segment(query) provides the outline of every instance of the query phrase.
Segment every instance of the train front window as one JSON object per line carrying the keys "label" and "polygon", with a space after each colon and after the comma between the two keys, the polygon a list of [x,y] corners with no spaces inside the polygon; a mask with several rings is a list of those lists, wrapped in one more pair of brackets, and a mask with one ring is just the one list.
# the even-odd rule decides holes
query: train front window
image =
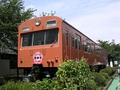
{"label": "train front window", "polygon": [[53,44],[54,42],[54,44],[58,42],[58,29],[53,29],[51,30],[44,30],[32,33],[23,34],[22,39],[23,37],[22,43],[23,48],[25,46],[31,46],[42,45]]}
{"label": "train front window", "polygon": [[40,32],[35,32],[34,35],[33,46],[36,45],[44,45],[44,33],[46,32],[42,31]]}
{"label": "train front window", "polygon": [[23,47],[26,46],[31,46],[32,44],[32,34],[30,33],[26,34],[23,35],[22,45]]}
{"label": "train front window", "polygon": [[59,42],[58,41],[58,29],[54,30],[52,30],[46,31],[46,39],[45,44],[50,44]]}

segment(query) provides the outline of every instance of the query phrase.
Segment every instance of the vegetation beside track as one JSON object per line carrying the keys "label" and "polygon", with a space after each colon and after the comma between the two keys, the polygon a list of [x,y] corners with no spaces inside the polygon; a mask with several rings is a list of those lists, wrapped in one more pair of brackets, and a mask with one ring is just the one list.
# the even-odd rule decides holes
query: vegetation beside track
{"label": "vegetation beside track", "polygon": [[38,80],[35,82],[28,82],[16,81],[12,81],[12,80],[7,82],[3,82],[4,84],[5,85],[1,86],[0,90],[103,90],[103,88],[108,82],[111,78],[111,76],[115,73],[116,69],[116,67],[110,68],[112,67],[108,67],[99,71],[100,72],[95,72],[94,68],[93,66],[93,71],[90,71],[90,69],[85,59],[83,58],[82,60],[78,61],[69,60],[65,62],[59,67],[57,72],[56,73],[56,77],[55,77],[51,79],[45,79],[42,81]]}

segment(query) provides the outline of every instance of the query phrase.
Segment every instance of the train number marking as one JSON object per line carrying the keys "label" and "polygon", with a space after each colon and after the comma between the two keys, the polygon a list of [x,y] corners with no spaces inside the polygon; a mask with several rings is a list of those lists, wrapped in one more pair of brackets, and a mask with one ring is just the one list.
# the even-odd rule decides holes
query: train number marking
{"label": "train number marking", "polygon": [[42,62],[43,56],[44,55],[39,52],[36,52],[33,56],[34,63],[37,64],[41,64]]}

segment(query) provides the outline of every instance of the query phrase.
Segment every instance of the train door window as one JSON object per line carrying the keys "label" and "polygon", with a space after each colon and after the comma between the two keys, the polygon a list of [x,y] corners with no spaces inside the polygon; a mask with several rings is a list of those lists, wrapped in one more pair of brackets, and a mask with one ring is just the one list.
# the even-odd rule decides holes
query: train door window
{"label": "train door window", "polygon": [[86,53],[88,49],[87,43],[88,42],[84,41],[84,49]]}
{"label": "train door window", "polygon": [[87,48],[88,48],[87,46],[87,42],[83,40],[82,45],[83,50],[86,52],[87,52]]}
{"label": "train door window", "polygon": [[68,31],[66,31],[66,44],[68,47]]}
{"label": "train door window", "polygon": [[77,49],[78,45],[77,41],[77,37],[75,37],[75,49]]}
{"label": "train door window", "polygon": [[94,55],[94,44],[91,44],[91,51]]}
{"label": "train door window", "polygon": [[82,42],[82,50],[84,50],[84,39]]}
{"label": "train door window", "polygon": [[99,49],[97,47],[96,49],[95,52],[96,50],[96,55],[99,55]]}
{"label": "train door window", "polygon": [[87,44],[88,49],[87,47],[88,51],[87,49],[88,53],[90,53],[90,47],[91,49],[90,43],[87,43]]}
{"label": "train door window", "polygon": [[32,44],[32,33],[26,33],[28,34],[23,34],[22,37],[22,44],[23,48],[25,46],[31,46]]}
{"label": "train door window", "polygon": [[74,47],[74,35],[72,35],[72,47]]}
{"label": "train door window", "polygon": [[78,38],[77,41],[77,49],[80,50],[80,38]]}

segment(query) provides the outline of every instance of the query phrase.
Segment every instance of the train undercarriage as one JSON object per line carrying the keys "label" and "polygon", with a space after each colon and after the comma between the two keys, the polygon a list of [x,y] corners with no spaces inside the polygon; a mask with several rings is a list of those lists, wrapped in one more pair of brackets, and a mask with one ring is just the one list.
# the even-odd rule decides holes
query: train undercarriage
{"label": "train undercarriage", "polygon": [[57,72],[57,67],[44,67],[41,65],[34,64],[32,68],[24,68],[24,75],[26,76],[23,77],[23,81],[33,81],[33,82],[37,80],[42,80],[44,78],[50,78],[54,77],[56,72]]}
{"label": "train undercarriage", "polygon": [[[43,80],[43,78],[50,78],[55,77],[55,74],[57,71],[58,70],[57,67],[44,67],[41,65],[34,64],[32,68],[25,68],[24,71],[24,75],[26,76],[23,77],[23,81],[32,81],[33,82],[37,80]],[[106,67],[105,65],[93,65],[95,66],[90,66],[91,71],[93,71],[93,70],[97,72],[98,72],[102,69]]]}

